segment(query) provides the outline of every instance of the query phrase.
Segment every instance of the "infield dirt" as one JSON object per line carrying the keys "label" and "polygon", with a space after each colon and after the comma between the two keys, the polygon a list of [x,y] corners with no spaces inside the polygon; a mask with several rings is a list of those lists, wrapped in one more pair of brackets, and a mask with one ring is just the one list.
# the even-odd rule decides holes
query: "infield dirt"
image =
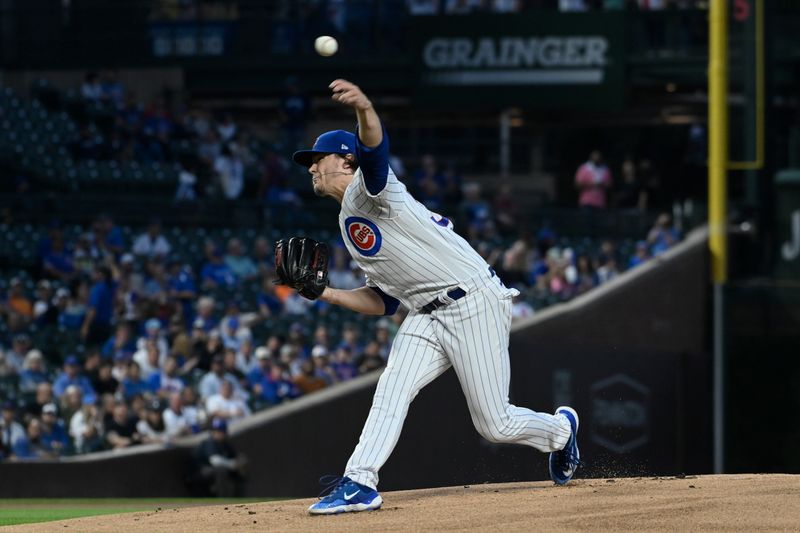
{"label": "infield dirt", "polygon": [[479,485],[383,493],[384,507],[376,512],[314,517],[305,514],[313,499],[158,510],[15,526],[14,531],[146,532],[161,531],[169,532],[266,531],[423,531],[440,530],[485,531],[617,531],[621,530],[770,531],[798,531],[800,527],[800,475],[737,475],[575,480],[565,487],[557,487],[548,482]]}

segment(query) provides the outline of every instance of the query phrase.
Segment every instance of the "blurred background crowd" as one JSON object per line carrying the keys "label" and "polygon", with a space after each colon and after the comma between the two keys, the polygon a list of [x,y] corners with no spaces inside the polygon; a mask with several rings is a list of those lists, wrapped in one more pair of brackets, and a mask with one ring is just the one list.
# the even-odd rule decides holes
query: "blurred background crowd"
{"label": "blurred background crowd", "polygon": [[[334,225],[335,213],[309,194],[305,171],[290,165],[290,152],[307,143],[315,117],[312,101],[295,76],[288,76],[275,103],[276,135],[264,136],[232,109],[206,107],[168,90],[146,100],[124,85],[114,69],[86,72],[80,85],[64,90],[41,78],[26,96],[4,87],[0,92],[0,156],[12,178],[0,187],[14,196],[0,216],[0,353],[0,459],[33,460],[170,441],[208,428],[214,420],[235,421],[385,366],[393,338],[407,310],[377,320],[303,298],[274,282],[273,243],[278,238],[304,233],[331,244],[330,285],[339,288],[359,288],[365,277],[351,261]],[[468,179],[459,159],[426,154],[393,153],[391,166],[419,201],[447,218],[508,284],[521,290],[513,305],[513,320],[528,318],[541,308],[578,296],[661,254],[681,239],[680,217],[673,223],[671,193],[663,189],[658,165],[644,155],[618,147],[608,162],[598,149],[569,171],[568,181],[577,203],[565,219],[531,211],[529,200],[513,181]],[[694,7],[697,2],[463,1],[397,3],[411,15],[489,11],[513,12],[549,4],[562,10],[633,8],[643,10]],[[163,2],[153,3],[152,19],[193,19],[214,8],[215,18],[239,18],[237,2]],[[49,214],[69,212],[59,194],[100,190],[110,199],[110,208],[70,214],[69,221]],[[369,3],[327,2],[324,20],[343,31],[364,18]],[[320,3],[284,2],[286,19],[305,21],[304,32],[323,33],[313,22]],[[648,221],[647,225],[625,235],[607,233],[601,223],[609,213]],[[688,152],[704,153],[704,130],[693,127]],[[124,206],[128,190],[152,195],[149,199]],[[241,223],[245,207],[255,213],[250,225]],[[287,30],[293,42],[307,42]],[[43,208],[33,199],[50,198]]]}

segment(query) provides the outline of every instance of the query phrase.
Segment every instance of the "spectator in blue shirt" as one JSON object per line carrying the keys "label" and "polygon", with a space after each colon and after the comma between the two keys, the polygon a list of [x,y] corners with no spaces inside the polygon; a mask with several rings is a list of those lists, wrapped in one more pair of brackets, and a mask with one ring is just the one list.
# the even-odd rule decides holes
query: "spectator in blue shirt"
{"label": "spectator in blue shirt", "polygon": [[197,296],[197,290],[194,278],[189,268],[184,266],[179,260],[173,258],[168,261],[168,268],[169,276],[167,282],[168,296],[182,305],[184,319],[188,328],[193,318],[193,312],[192,308],[194,301]]}
{"label": "spectator in blue shirt", "polygon": [[130,361],[128,365],[126,375],[122,381],[122,388],[123,394],[126,400],[129,401],[135,396],[149,394],[151,391],[150,384],[141,378],[141,370],[139,364],[134,361]]}
{"label": "spectator in blue shirt", "polygon": [[111,276],[111,272],[108,267],[102,266],[95,269],[93,276],[94,285],[90,288],[88,309],[81,330],[81,336],[87,343],[96,345],[105,342],[111,334],[111,325],[113,314],[114,285]]}
{"label": "spectator in blue shirt", "polygon": [[425,180],[430,180],[438,185],[443,183],[443,177],[439,169],[438,164],[434,156],[430,154],[424,154],[421,159],[421,167],[415,171],[412,177],[412,182],[415,189],[418,189]]}
{"label": "spectator in blue shirt", "polygon": [[244,247],[240,239],[236,238],[231,238],[227,244],[228,252],[224,259],[225,262],[230,268],[238,279],[247,280],[251,280],[258,276],[258,269],[255,263],[250,257],[246,255]]}
{"label": "spectator in blue shirt", "polygon": [[330,365],[334,372],[338,381],[346,381],[355,377],[358,373],[357,368],[353,362],[351,350],[346,346],[340,346],[335,353],[333,362]]}
{"label": "spectator in blue shirt", "polygon": [[257,295],[257,299],[258,311],[262,318],[266,318],[280,315],[283,309],[283,304],[279,298],[275,295],[275,285],[272,280],[274,276],[264,276],[261,289]]}
{"label": "spectator in blue shirt", "polygon": [[474,231],[480,231],[487,222],[491,220],[491,212],[489,204],[481,197],[481,189],[479,184],[474,182],[463,185],[464,198],[460,207],[463,219],[466,221],[470,229]]}
{"label": "spectator in blue shirt", "polygon": [[76,271],[73,262],[72,253],[67,249],[60,231],[53,234],[48,244],[42,246],[44,249],[41,258],[41,264],[43,272],[49,277],[61,280],[69,280],[75,275]]}
{"label": "spectator in blue shirt", "polygon": [[420,182],[416,196],[420,202],[430,210],[436,212],[441,211],[443,207],[443,203],[444,199],[438,183],[431,178],[425,178]]}
{"label": "spectator in blue shirt", "polygon": [[28,423],[25,436],[19,437],[14,443],[12,449],[12,453],[18,460],[42,459],[53,458],[52,452],[42,441],[42,432],[41,423],[38,418],[32,418]]}
{"label": "spectator in blue shirt", "polygon": [[225,371],[224,363],[224,359],[222,355],[217,355],[212,358],[210,371],[203,376],[200,381],[198,387],[198,391],[203,401],[214,395],[219,393],[221,384],[223,380],[228,380],[235,384],[238,392],[239,384],[235,376]]}
{"label": "spectator in blue shirt", "polygon": [[630,269],[644,263],[651,259],[648,249],[647,242],[643,241],[639,241],[636,245],[636,250],[634,255],[630,258],[628,266]]}
{"label": "spectator in blue shirt", "polygon": [[338,347],[339,348],[346,348],[354,359],[359,357],[363,348],[358,341],[358,331],[354,325],[350,324],[345,324],[342,331],[342,340]]}
{"label": "spectator in blue shirt", "polygon": [[179,365],[176,357],[171,356],[166,359],[162,369],[158,372],[152,374],[148,380],[148,389],[162,397],[167,398],[174,393],[180,393],[185,386],[183,380],[177,376]]}
{"label": "spectator in blue shirt", "polygon": [[256,366],[247,373],[246,378],[249,390],[257,397],[261,397],[262,391],[261,382],[266,379],[269,374],[272,359],[270,350],[264,346],[260,346],[255,351],[254,355],[256,362]]}
{"label": "spectator in blue shirt", "polygon": [[125,90],[122,84],[118,79],[116,71],[110,70],[103,75],[103,78],[101,84],[101,98],[106,101],[112,104],[115,109],[119,109],[123,105],[125,93]]}
{"label": "spectator in blue shirt", "polygon": [[107,250],[117,257],[123,254],[125,250],[125,242],[122,232],[119,227],[115,227],[112,217],[106,213],[103,213],[98,216],[92,226],[95,237],[96,246],[103,250]]}
{"label": "spectator in blue shirt", "polygon": [[271,273],[274,269],[274,263],[272,246],[266,238],[262,236],[255,239],[253,246],[253,251],[252,256],[258,270],[259,274],[262,278],[266,275]]}
{"label": "spectator in blue shirt", "polygon": [[116,355],[120,353],[131,355],[137,350],[136,341],[133,337],[130,325],[126,323],[121,323],[116,326],[113,337],[110,337],[103,345],[100,351],[103,358],[107,360],[111,360],[115,359]]}
{"label": "spectator in blue shirt", "polygon": [[63,372],[57,377],[53,385],[53,392],[57,398],[61,398],[71,384],[79,387],[83,393],[83,404],[93,404],[96,400],[96,394],[88,378],[80,374],[80,365],[76,356],[69,356],[66,360],[63,368]]}
{"label": "spectator in blue shirt", "polygon": [[223,317],[220,327],[220,334],[224,347],[238,351],[240,344],[240,339],[237,333],[240,325],[239,318],[235,316],[231,316],[227,317]]}
{"label": "spectator in blue shirt", "polygon": [[51,251],[53,240],[58,239],[63,240],[63,232],[60,221],[54,218],[48,225],[47,229],[48,235],[40,239],[37,249],[37,254],[40,260]]}
{"label": "spectator in blue shirt", "polygon": [[[70,290],[65,287],[61,287],[56,292],[54,302],[58,315],[57,321],[58,325],[63,327],[72,331],[79,331],[83,324],[86,312],[86,308],[81,302],[79,298],[73,298]],[[79,292],[81,287],[78,287]]]}
{"label": "spectator in blue shirt", "polygon": [[163,301],[165,294],[168,294],[167,276],[162,258],[158,256],[147,258],[145,265],[144,272],[144,282],[141,289],[141,295],[143,299],[153,302]]}
{"label": "spectator in blue shirt", "polygon": [[658,256],[676,244],[680,239],[680,233],[673,227],[671,216],[667,213],[662,213],[657,219],[653,227],[650,231],[647,238],[647,242],[650,246],[651,251],[653,256]]}
{"label": "spectator in blue shirt", "polygon": [[204,288],[231,287],[237,284],[237,280],[236,275],[224,261],[221,248],[215,248],[211,255],[208,263],[202,268],[201,275],[203,289]]}
{"label": "spectator in blue shirt", "polygon": [[58,419],[57,407],[52,402],[44,405],[42,409],[41,426],[41,443],[47,449],[49,449],[54,456],[59,456],[70,452],[70,439],[64,426]]}
{"label": "spectator in blue shirt", "polygon": [[[290,399],[299,396],[299,392],[291,381],[286,378],[285,374],[287,373],[280,363],[273,362],[271,363],[262,363],[261,372],[259,373],[253,372],[251,376],[251,384],[254,394],[271,404],[278,404],[286,399]],[[268,372],[263,371],[268,367]]]}

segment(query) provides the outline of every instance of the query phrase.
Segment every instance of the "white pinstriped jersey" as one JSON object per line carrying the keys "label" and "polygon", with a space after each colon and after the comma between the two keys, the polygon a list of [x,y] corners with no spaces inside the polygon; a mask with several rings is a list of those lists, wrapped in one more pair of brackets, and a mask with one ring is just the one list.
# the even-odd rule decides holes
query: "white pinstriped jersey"
{"label": "white pinstriped jersey", "polygon": [[344,194],[339,217],[339,224],[345,244],[352,257],[367,276],[367,285],[377,287],[387,294],[399,300],[410,309],[418,309],[430,302],[442,293],[478,276],[487,275],[489,266],[468,243],[453,230],[452,222],[431,211],[412,197],[390,168],[385,187],[376,195],[370,194],[366,187],[362,170],[358,169]]}

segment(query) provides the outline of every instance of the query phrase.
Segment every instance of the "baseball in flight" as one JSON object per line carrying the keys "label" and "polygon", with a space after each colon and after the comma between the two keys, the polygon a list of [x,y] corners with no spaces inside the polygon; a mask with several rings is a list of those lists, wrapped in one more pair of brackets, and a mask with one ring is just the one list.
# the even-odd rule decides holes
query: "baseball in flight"
{"label": "baseball in flight", "polygon": [[338,44],[337,40],[333,37],[329,36],[318,36],[315,41],[315,49],[320,56],[328,57],[333,55],[337,52],[338,48]]}

